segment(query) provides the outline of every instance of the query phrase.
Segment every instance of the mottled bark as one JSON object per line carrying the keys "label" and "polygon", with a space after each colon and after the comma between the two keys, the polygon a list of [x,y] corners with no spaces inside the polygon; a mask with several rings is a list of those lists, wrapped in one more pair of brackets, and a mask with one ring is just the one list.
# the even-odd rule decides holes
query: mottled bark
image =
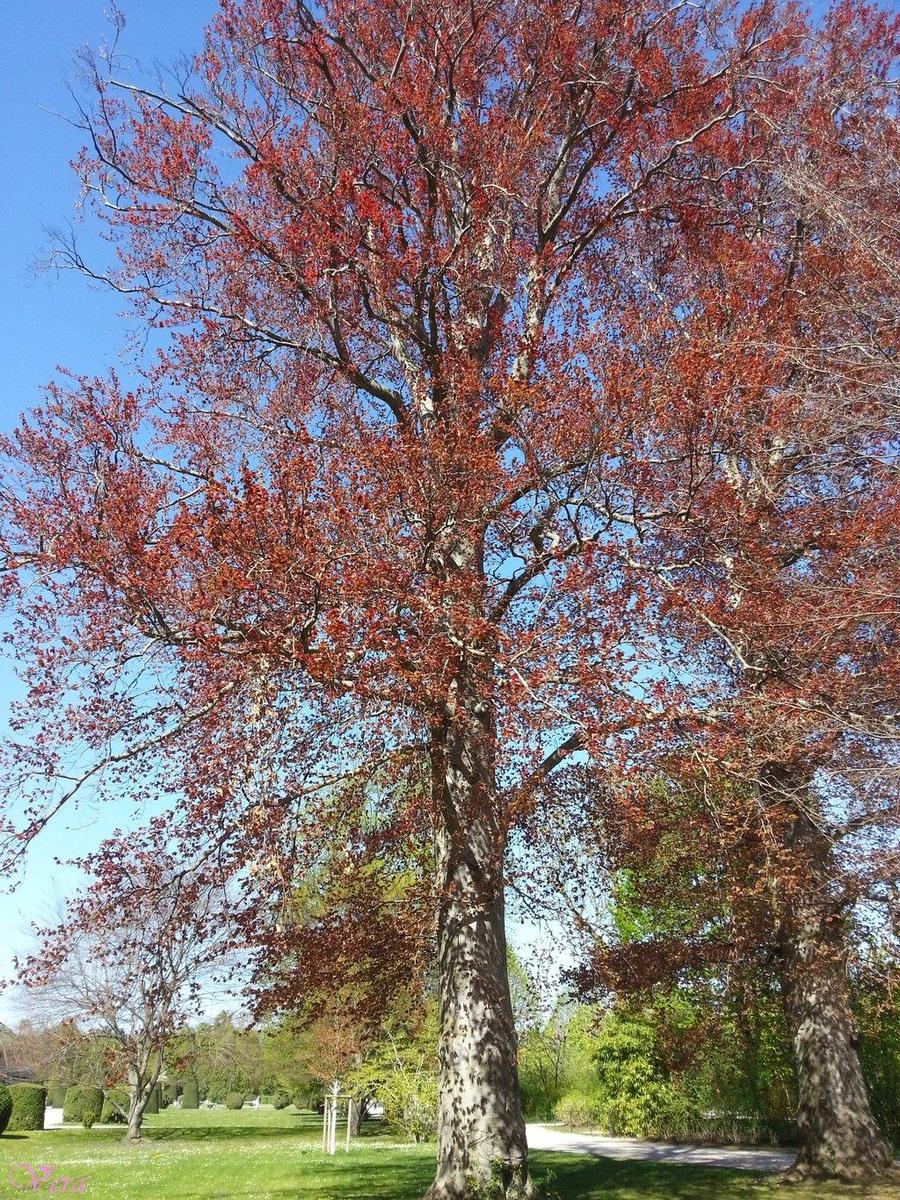
{"label": "mottled bark", "polygon": [[507,971],[502,867],[504,844],[493,770],[493,735],[489,707],[479,701],[473,689],[464,681],[453,694],[446,727],[436,739],[432,758],[436,808],[440,815],[437,843],[441,898],[438,924],[440,989],[440,1078],[437,1173],[427,1200],[464,1200],[477,1188],[495,1187],[491,1194],[513,1198],[533,1195],[527,1170],[527,1146],[517,1077],[516,1039]]}
{"label": "mottled bark", "polygon": [[792,1180],[812,1179],[857,1182],[877,1179],[893,1169],[892,1151],[878,1130],[860,1065],[846,979],[846,925],[829,896],[830,844],[805,814],[799,817],[794,833],[794,850],[804,850],[805,882],[790,899],[782,919],[781,944],[784,1003],[795,1056],[798,1087],[798,1124],[801,1150],[787,1177]]}

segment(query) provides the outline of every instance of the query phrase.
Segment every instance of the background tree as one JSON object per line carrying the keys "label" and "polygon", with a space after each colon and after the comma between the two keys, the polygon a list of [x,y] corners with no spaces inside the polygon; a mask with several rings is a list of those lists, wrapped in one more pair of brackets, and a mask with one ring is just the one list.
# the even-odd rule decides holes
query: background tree
{"label": "background tree", "polygon": [[[227,936],[219,891],[214,886],[183,874],[158,846],[155,853],[128,852],[110,846],[98,859],[98,876],[84,892],[69,904],[65,921],[55,928],[40,930],[41,949],[21,963],[20,978],[25,987],[38,990],[38,1001],[45,1010],[77,1024],[101,1044],[105,1083],[117,1084],[124,1079],[128,1086],[127,1138],[140,1139],[144,1109],[162,1071],[167,1045],[181,1025],[211,966],[221,959]],[[142,897],[138,911],[132,901],[136,894]]]}
{"label": "background tree", "polygon": [[438,1061],[436,1052],[438,1021],[437,1004],[433,997],[423,1002],[410,1004],[408,998],[397,997],[378,1029],[372,1032],[364,1052],[358,1055],[343,1078],[343,1087],[353,1094],[362,1114],[368,1101],[375,1100],[382,1105],[385,1123],[407,1139],[417,1142],[431,1139],[436,1131],[438,1103]]}
{"label": "background tree", "polygon": [[[759,944],[774,944],[797,1059],[801,1149],[794,1175],[862,1179],[891,1168],[890,1149],[877,1131],[858,1061],[847,980],[853,922],[862,914],[889,944],[897,877],[896,730],[897,458],[897,149],[895,116],[886,80],[896,53],[896,22],[845,6],[829,16],[814,84],[799,93],[777,156],[741,178],[727,202],[729,231],[700,245],[688,265],[677,218],[670,250],[644,259],[643,342],[635,342],[647,402],[677,413],[667,459],[672,493],[690,497],[680,521],[645,523],[630,555],[650,573],[657,599],[653,617],[664,655],[673,722],[655,731],[645,726],[644,754],[660,762],[677,753],[687,778],[704,773],[709,797],[701,809],[679,811],[732,830],[748,869],[743,883],[731,872],[728,903],[737,923],[768,927]],[[646,782],[600,806],[612,835],[633,840],[647,794]],[[760,238],[735,237],[742,219],[731,204],[739,199],[740,213],[754,212]],[[596,796],[609,795],[608,779],[598,778]],[[649,800],[648,806],[672,833],[670,821]]]}
{"label": "background tree", "polygon": [[[594,942],[590,966],[579,974],[580,986],[594,996],[612,993],[646,1019],[648,1005],[657,1005],[669,994],[695,1023],[694,1048],[714,1070],[705,1081],[692,1076],[693,1094],[708,1094],[710,1106],[752,1120],[751,1126],[788,1140],[795,1119],[803,1142],[815,1156],[829,1153],[833,1132],[827,1123],[804,1128],[803,1088],[817,1085],[804,1077],[813,1068],[808,1056],[797,1053],[795,1020],[777,906],[780,896],[773,875],[771,831],[761,821],[757,798],[751,787],[680,776],[674,781],[658,782],[643,795],[643,826],[610,825],[619,831],[607,847],[606,862],[622,870],[615,883],[617,921]],[[874,973],[865,964],[883,953],[883,927],[876,914],[845,911],[841,931],[847,939],[834,966],[840,970],[844,1037],[850,1037],[861,1093],[856,1102],[870,1123],[866,1155],[854,1154],[827,1166],[853,1177],[885,1170],[870,1094],[858,1061],[854,1000],[861,1014],[891,1003],[883,959]],[[893,1128],[879,1063],[891,1052],[890,1020],[870,1022],[873,1067],[869,1080],[885,1118],[884,1132]],[[683,1046],[692,1040],[683,1036],[668,1041]],[[837,1039],[831,1053],[840,1053],[845,1043]],[[812,1155],[801,1152],[801,1171]]]}
{"label": "background tree", "polygon": [[[872,87],[872,77],[885,78],[896,49],[895,34],[849,10],[830,18],[831,55],[868,41],[873,72],[847,61],[823,78],[804,118],[812,133],[804,153],[790,154],[774,177],[767,222],[780,249],[769,278],[757,273],[751,312],[718,311],[717,326],[736,363],[706,482],[681,530],[667,525],[659,547],[667,562],[694,562],[680,573],[667,603],[670,633],[685,651],[683,679],[695,697],[697,723],[685,728],[684,746],[713,778],[726,773],[750,786],[749,820],[757,822],[771,926],[776,934],[781,975],[798,1066],[801,1154],[794,1175],[868,1177],[890,1166],[890,1150],[877,1133],[857,1058],[846,976],[852,913],[864,905],[890,909],[897,881],[896,725],[897,595],[897,426],[896,315],[900,281],[895,224],[900,177],[890,101]],[[670,375],[678,393],[696,386],[694,371]]]}
{"label": "background tree", "polygon": [[188,1034],[185,1046],[178,1051],[197,1078],[201,1097],[213,1103],[222,1104],[229,1093],[238,1093],[248,1096],[258,1094],[263,1088],[267,1074],[264,1058],[264,1035],[247,1020],[243,1020],[224,1010],[211,1020],[202,1022]]}
{"label": "background tree", "polygon": [[[497,1172],[508,1196],[530,1192],[506,964],[503,891],[514,872],[512,831],[533,812],[544,776],[582,746],[601,764],[634,754],[628,731],[669,714],[646,668],[659,643],[641,631],[648,591],[630,567],[636,532],[691,511],[694,486],[670,488],[669,451],[682,407],[652,385],[671,375],[646,301],[661,263],[677,273],[683,301],[694,260],[743,263],[724,280],[725,296],[743,292],[771,248],[758,238],[762,167],[809,131],[791,118],[830,60],[793,10],[762,2],[735,15],[726,4],[587,3],[568,11],[547,0],[433,4],[345,0],[323,5],[223,1],[196,62],[158,83],[133,82],[115,53],[86,67],[93,98],[83,114],[88,147],[78,164],[89,206],[108,224],[115,260],[91,266],[69,245],[63,256],[130,297],[146,326],[165,335],[139,389],[114,378],[60,382],[5,446],[13,462],[4,497],[5,588],[16,602],[29,691],[9,769],[30,799],[15,851],[85,785],[119,797],[179,781],[181,820],[171,828],[185,858],[212,854],[245,881],[245,938],[257,940],[260,983],[292,943],[278,913],[326,847],[340,839],[361,905],[388,850],[421,865],[416,886],[393,904],[378,887],[377,921],[319,922],[319,958],[369,979],[419,970],[435,939],[441,991],[438,1167],[431,1200],[456,1200]],[[696,389],[723,346],[713,306],[690,326]],[[404,786],[381,786],[351,821],[337,775],[372,784],[386,776]],[[871,42],[840,47],[855,64]]]}
{"label": "background tree", "polygon": [[322,1099],[322,1087],[320,1082],[311,1072],[309,1046],[311,1035],[309,1027],[295,1016],[287,1015],[267,1025],[263,1042],[263,1065],[264,1077],[270,1080],[274,1091],[301,1108],[315,1108]]}

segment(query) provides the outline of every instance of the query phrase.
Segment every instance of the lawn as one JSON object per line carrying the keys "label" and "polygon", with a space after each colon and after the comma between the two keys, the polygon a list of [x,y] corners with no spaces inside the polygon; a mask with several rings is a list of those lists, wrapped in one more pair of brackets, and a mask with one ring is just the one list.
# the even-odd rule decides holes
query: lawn
{"label": "lawn", "polygon": [[[51,1182],[38,1185],[37,1194],[62,1194],[61,1186],[52,1184],[62,1176],[85,1181],[83,1194],[96,1200],[229,1200],[233,1198],[319,1200],[419,1200],[432,1178],[434,1147],[404,1145],[372,1126],[350,1151],[328,1159],[320,1152],[320,1121],[308,1114],[262,1108],[258,1110],[182,1112],[170,1109],[147,1119],[145,1140],[138,1146],[123,1146],[120,1130],[70,1128],[27,1134],[5,1134],[0,1140],[0,1197],[31,1188],[30,1177],[16,1163],[53,1166]],[[855,1195],[849,1189],[781,1189],[771,1180],[743,1172],[654,1164],[628,1163],[545,1153],[533,1155],[534,1176],[559,1200],[778,1200],[819,1200]],[[881,1188],[854,1193],[869,1200],[897,1200],[900,1190]]]}

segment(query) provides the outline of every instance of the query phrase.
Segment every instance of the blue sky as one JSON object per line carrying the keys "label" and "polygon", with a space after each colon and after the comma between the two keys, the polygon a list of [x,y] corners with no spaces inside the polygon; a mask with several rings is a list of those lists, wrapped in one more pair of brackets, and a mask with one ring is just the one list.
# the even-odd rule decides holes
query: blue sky
{"label": "blue sky", "polygon": [[[12,427],[21,411],[39,402],[41,389],[60,364],[78,371],[95,372],[117,359],[127,326],[117,318],[121,302],[72,273],[57,275],[35,267],[46,255],[49,242],[47,229],[61,226],[74,217],[79,188],[68,164],[80,148],[80,132],[65,120],[75,114],[65,85],[76,80],[75,54],[80,46],[100,47],[110,37],[107,0],[16,0],[4,7],[3,37],[0,41],[0,156],[3,166],[0,205],[0,429]],[[128,820],[128,812],[95,812],[86,809],[53,823],[36,845],[23,880],[12,897],[4,897],[4,937],[0,943],[0,978],[8,977],[11,954],[27,945],[28,921],[48,911],[54,893],[71,885],[72,875],[53,867],[53,859],[89,850],[104,833]],[[119,49],[146,63],[164,62],[199,45],[203,27],[215,8],[214,0],[119,0],[127,21]],[[0,733],[4,727],[17,690],[10,662],[0,661]],[[22,1004],[9,995],[0,996],[0,1021],[22,1014]]]}

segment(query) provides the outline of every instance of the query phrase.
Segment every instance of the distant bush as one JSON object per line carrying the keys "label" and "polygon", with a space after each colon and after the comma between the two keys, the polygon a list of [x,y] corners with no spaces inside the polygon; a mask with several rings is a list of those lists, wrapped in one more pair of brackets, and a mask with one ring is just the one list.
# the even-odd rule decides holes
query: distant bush
{"label": "distant bush", "polygon": [[82,1125],[85,1130],[90,1130],[95,1122],[95,1114],[89,1109],[84,1111],[82,1118]]}
{"label": "distant bush", "polygon": [[67,1087],[66,1083],[54,1083],[51,1088],[48,1084],[48,1103],[57,1108],[63,1108],[65,1103],[65,1098]]}
{"label": "distant bush", "polygon": [[242,1108],[244,1104],[245,1098],[242,1093],[234,1092],[228,1092],[225,1098],[225,1104],[227,1108],[234,1110],[238,1110]]}
{"label": "distant bush", "polygon": [[0,1084],[0,1136],[6,1128],[12,1111],[12,1098],[8,1088],[5,1084]]}
{"label": "distant bush", "polygon": [[290,1097],[286,1094],[282,1092],[277,1092],[274,1096],[272,1102],[275,1109],[281,1110],[287,1107],[290,1102]]}
{"label": "distant bush", "polygon": [[86,1111],[93,1112],[95,1122],[99,1118],[103,1107],[103,1094],[102,1089],[91,1085],[77,1085],[67,1088],[63,1109],[63,1122],[81,1124]]}
{"label": "distant bush", "polygon": [[558,1092],[552,1089],[548,1090],[543,1081],[528,1078],[523,1074],[520,1080],[520,1090],[523,1110],[526,1120],[545,1122],[555,1120],[555,1104],[560,1097]]}
{"label": "distant bush", "polygon": [[160,1109],[160,1086],[157,1082],[151,1089],[144,1111],[145,1114],[155,1115],[159,1113]]}
{"label": "distant bush", "polygon": [[571,1091],[564,1094],[556,1103],[554,1107],[554,1117],[570,1128],[593,1126],[599,1122],[602,1105],[602,1098],[596,1093],[577,1091]]}
{"label": "distant bush", "polygon": [[123,1087],[116,1087],[108,1090],[105,1095],[100,1117],[100,1124],[122,1124],[126,1122],[130,1099],[128,1090]]}
{"label": "distant bush", "polygon": [[198,1082],[195,1078],[187,1078],[182,1085],[182,1109],[198,1109],[200,1100]]}

